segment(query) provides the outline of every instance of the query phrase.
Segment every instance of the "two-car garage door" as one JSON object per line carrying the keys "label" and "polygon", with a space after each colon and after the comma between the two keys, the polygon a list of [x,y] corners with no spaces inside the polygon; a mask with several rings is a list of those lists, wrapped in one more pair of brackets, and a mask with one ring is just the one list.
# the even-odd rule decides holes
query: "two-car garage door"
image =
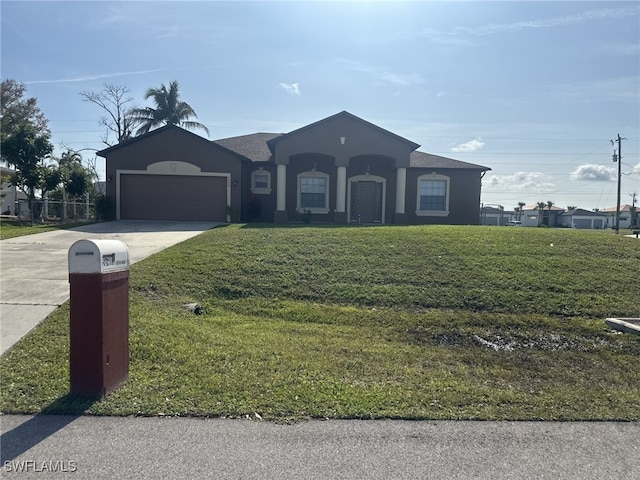
{"label": "two-car garage door", "polygon": [[144,174],[121,174],[119,178],[120,186],[120,219],[155,220],[179,220],[227,222],[227,176],[162,175]]}

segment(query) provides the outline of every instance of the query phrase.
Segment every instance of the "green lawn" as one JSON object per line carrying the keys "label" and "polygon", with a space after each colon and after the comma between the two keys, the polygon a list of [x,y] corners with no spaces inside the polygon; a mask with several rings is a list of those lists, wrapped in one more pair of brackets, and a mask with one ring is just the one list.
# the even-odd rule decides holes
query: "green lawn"
{"label": "green lawn", "polygon": [[[609,316],[640,316],[640,243],[634,239],[597,232],[556,229],[430,226],[418,227],[258,227],[235,225],[212,230],[136,264],[131,269],[130,345],[131,349],[130,379],[122,388],[95,403],[68,396],[68,305],[61,308],[0,360],[2,383],[0,410],[6,413],[86,413],[101,415],[186,415],[240,417],[247,415],[282,421],[310,418],[360,418],[585,420],[640,420],[640,337],[610,331],[603,322]],[[200,302],[205,313],[197,317],[182,307],[188,302]]]}
{"label": "green lawn", "polygon": [[93,223],[93,221],[56,223],[36,224],[32,226],[29,221],[25,221],[19,222],[13,219],[2,218],[0,221],[0,240],[50,231],[60,229],[64,229]]}

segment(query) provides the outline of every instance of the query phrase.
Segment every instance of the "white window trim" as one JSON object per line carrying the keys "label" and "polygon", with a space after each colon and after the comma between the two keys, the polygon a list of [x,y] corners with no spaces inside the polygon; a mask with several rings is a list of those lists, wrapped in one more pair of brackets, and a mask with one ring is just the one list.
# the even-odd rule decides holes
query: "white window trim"
{"label": "white window trim", "polygon": [[[261,167],[257,170],[254,170],[251,174],[251,192],[254,194],[271,194],[272,190],[271,185],[271,172],[267,171]],[[255,177],[258,175],[267,175],[267,188],[259,188],[255,187]]]}
{"label": "white window trim", "polygon": [[[417,178],[416,189],[417,194],[416,197],[416,209],[415,214],[418,216],[437,216],[444,217],[449,215],[450,177],[432,172],[434,173],[421,175]],[[446,183],[445,210],[420,210],[420,185],[422,180],[438,180],[445,181]]]}
{"label": "white window trim", "polygon": [[[318,214],[328,214],[330,210],[329,208],[330,186],[330,178],[329,174],[315,170],[298,173],[297,178],[297,203],[296,212],[303,213],[307,212]],[[325,208],[303,208],[301,205],[301,178],[306,177],[326,178]]]}

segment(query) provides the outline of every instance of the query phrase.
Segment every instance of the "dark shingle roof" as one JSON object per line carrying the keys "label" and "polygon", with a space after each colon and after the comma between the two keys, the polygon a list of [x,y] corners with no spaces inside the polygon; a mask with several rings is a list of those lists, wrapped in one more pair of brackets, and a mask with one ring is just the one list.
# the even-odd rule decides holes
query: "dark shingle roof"
{"label": "dark shingle roof", "polygon": [[[265,162],[272,159],[272,155],[268,145],[270,141],[285,135],[277,133],[256,133],[216,140],[214,142],[245,157],[253,162]],[[440,156],[417,151],[410,153],[410,166],[413,168],[422,168],[471,169],[485,171],[492,170],[488,167],[456,160]]]}
{"label": "dark shingle roof", "polygon": [[253,162],[264,162],[270,160],[271,153],[266,142],[282,135],[277,133],[255,133],[246,135],[215,140],[214,142],[247,158]]}
{"label": "dark shingle roof", "polygon": [[475,169],[485,171],[492,170],[488,167],[456,160],[436,155],[426,153],[418,151],[415,151],[410,153],[410,166],[413,168],[436,168],[459,169]]}
{"label": "dark shingle roof", "polygon": [[570,210],[562,214],[564,216],[606,216],[606,214],[605,213],[590,211],[583,209],[579,208],[575,208],[577,209]]}

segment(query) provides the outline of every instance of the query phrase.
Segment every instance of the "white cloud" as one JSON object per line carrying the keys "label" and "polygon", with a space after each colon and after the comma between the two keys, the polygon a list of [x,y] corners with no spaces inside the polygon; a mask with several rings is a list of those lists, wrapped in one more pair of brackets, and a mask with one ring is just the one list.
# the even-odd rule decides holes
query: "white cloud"
{"label": "white cloud", "polygon": [[615,43],[605,44],[599,47],[597,51],[607,55],[618,56],[637,56],[640,52],[640,43],[633,43],[627,42],[625,43]]}
{"label": "white cloud", "polygon": [[606,8],[586,10],[578,14],[534,20],[514,22],[509,24],[490,24],[475,29],[459,27],[455,28],[453,33],[467,33],[478,36],[495,34],[507,31],[517,31],[527,29],[562,27],[570,25],[581,24],[594,20],[600,20],[612,18],[622,18],[639,14],[637,5],[629,7],[615,8]]}
{"label": "white cloud", "polygon": [[[592,21],[621,18],[638,15],[639,9],[637,5],[617,8],[605,8],[585,10],[577,14],[539,19],[527,20],[501,24],[488,24],[474,28],[458,26],[448,31],[444,31],[428,28],[416,33],[406,33],[401,36],[410,40],[416,36],[424,37],[433,43],[458,46],[475,46],[476,42],[469,38],[521,31],[527,29],[538,29],[555,28],[583,24]],[[624,54],[631,54],[627,50]]]}
{"label": "white cloud", "polygon": [[624,77],[612,78],[562,84],[548,85],[542,88],[548,95],[563,99],[570,98],[574,99],[587,103],[599,103],[615,101],[637,101],[640,97],[640,90],[637,88],[640,81],[640,76],[628,76]]}
{"label": "white cloud", "polygon": [[591,164],[580,165],[576,170],[573,171],[571,175],[574,180],[590,181],[601,182],[614,181],[617,179],[616,168],[603,165]]}
{"label": "white cloud", "polygon": [[528,191],[532,193],[544,193],[554,191],[555,185],[549,181],[550,177],[544,173],[538,172],[517,172],[511,175],[490,175],[483,184],[492,189],[503,191]]}
{"label": "white cloud", "polygon": [[123,76],[140,75],[164,71],[166,69],[162,68],[161,69],[157,69],[123,72],[118,72],[102,74],[97,74],[74,77],[58,79],[51,79],[39,80],[25,81],[25,85],[41,84],[69,83],[91,81]]}
{"label": "white cloud", "polygon": [[347,60],[341,60],[339,61],[352,70],[365,73],[371,76],[377,81],[378,85],[390,85],[394,87],[403,88],[424,84],[424,79],[420,74],[414,73],[403,73],[393,72],[377,66],[364,64],[360,62]]}
{"label": "white cloud", "polygon": [[299,96],[301,95],[300,88],[299,89],[300,85],[299,83],[293,83],[289,84],[285,83],[280,83],[279,86],[281,88],[290,94]]}
{"label": "white cloud", "polygon": [[460,144],[451,148],[451,152],[462,153],[468,153],[476,151],[482,149],[486,143],[480,141],[479,139],[475,139],[464,143]]}

